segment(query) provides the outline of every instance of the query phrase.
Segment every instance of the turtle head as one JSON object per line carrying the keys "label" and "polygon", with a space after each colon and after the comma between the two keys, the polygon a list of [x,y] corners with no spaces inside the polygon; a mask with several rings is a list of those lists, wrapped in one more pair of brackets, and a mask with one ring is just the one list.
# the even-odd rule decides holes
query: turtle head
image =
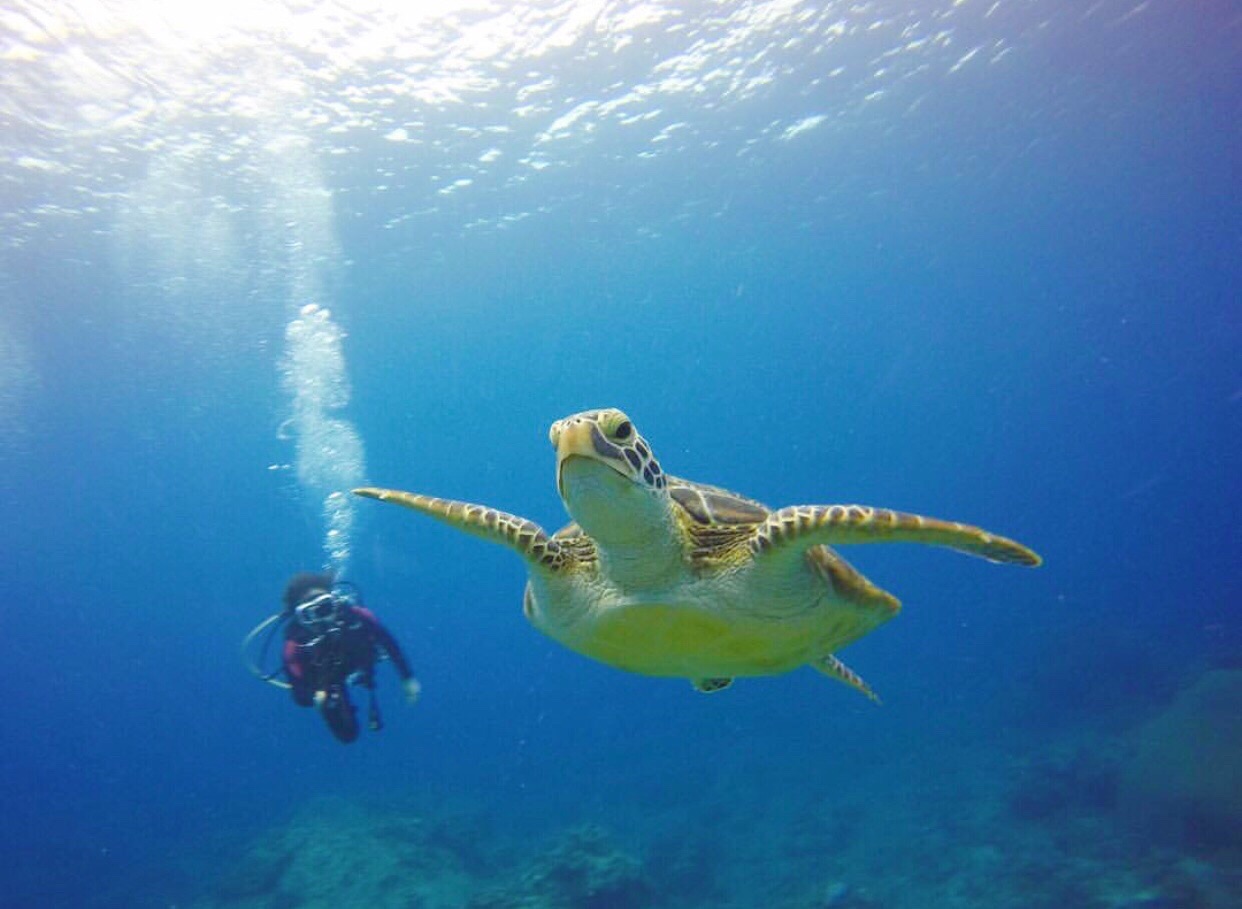
{"label": "turtle head", "polygon": [[667,481],[650,448],[625,413],[615,408],[582,412],[555,422],[550,429],[550,439],[557,452],[557,486],[567,511],[586,533],[601,542],[637,542],[649,537],[652,529],[667,521],[668,509]]}

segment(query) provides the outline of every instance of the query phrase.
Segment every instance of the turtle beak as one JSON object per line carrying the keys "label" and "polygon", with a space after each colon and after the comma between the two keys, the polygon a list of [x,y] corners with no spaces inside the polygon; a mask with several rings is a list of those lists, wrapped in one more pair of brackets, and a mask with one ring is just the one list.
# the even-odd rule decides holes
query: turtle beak
{"label": "turtle beak", "polygon": [[564,500],[563,473],[564,466],[570,459],[578,457],[585,458],[607,466],[620,476],[633,480],[621,449],[606,439],[599,427],[593,420],[570,418],[553,425],[550,434],[551,439],[557,450],[557,482],[558,490]]}
{"label": "turtle beak", "polygon": [[596,456],[593,436],[597,431],[594,423],[579,420],[554,424],[550,433],[551,440],[557,451],[558,464],[573,455]]}
{"label": "turtle beak", "polygon": [[553,425],[550,432],[550,437],[557,454],[557,489],[564,499],[563,474],[564,463],[570,458],[576,456],[589,457],[597,457],[592,440],[592,434],[595,430],[593,424],[585,421],[562,421]]}

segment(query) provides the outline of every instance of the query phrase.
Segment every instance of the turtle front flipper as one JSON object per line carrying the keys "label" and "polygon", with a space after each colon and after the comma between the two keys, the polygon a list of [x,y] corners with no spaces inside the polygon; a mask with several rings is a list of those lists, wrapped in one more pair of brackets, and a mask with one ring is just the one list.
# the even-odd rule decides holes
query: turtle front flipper
{"label": "turtle front flipper", "polygon": [[888,510],[854,505],[810,506],[789,506],[774,512],[757,527],[750,541],[751,550],[757,560],[779,558],[780,554],[802,554],[809,546],[863,543],[908,542],[943,546],[1000,563],[1038,566],[1043,561],[1035,552],[1015,541],[995,535],[974,526]]}
{"label": "turtle front flipper", "polygon": [[553,539],[537,524],[529,520],[485,506],[390,489],[365,487],[352,490],[354,494],[400,505],[430,516],[472,535],[513,549],[530,564],[554,572],[561,570],[572,560],[572,555],[557,541]]}

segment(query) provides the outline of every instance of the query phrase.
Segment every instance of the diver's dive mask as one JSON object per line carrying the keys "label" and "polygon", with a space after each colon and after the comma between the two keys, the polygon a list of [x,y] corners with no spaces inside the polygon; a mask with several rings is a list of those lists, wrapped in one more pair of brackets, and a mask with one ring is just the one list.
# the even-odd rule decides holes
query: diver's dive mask
{"label": "diver's dive mask", "polygon": [[344,625],[349,614],[349,608],[360,601],[356,589],[347,582],[341,582],[333,587],[332,591],[321,591],[294,608],[294,617],[298,623],[310,629],[320,631]]}
{"label": "diver's dive mask", "polygon": [[343,621],[346,604],[343,600],[339,600],[330,592],[322,592],[295,607],[294,616],[298,623],[308,628],[321,629],[339,624]]}

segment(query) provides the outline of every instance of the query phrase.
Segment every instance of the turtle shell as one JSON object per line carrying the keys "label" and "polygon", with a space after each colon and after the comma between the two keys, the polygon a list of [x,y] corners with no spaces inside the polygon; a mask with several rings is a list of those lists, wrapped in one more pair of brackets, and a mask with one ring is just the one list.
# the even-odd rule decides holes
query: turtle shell
{"label": "turtle shell", "polygon": [[757,501],[721,488],[669,476],[668,481],[668,491],[675,503],[697,524],[705,527],[724,526],[755,525],[767,519],[771,512],[768,507]]}

